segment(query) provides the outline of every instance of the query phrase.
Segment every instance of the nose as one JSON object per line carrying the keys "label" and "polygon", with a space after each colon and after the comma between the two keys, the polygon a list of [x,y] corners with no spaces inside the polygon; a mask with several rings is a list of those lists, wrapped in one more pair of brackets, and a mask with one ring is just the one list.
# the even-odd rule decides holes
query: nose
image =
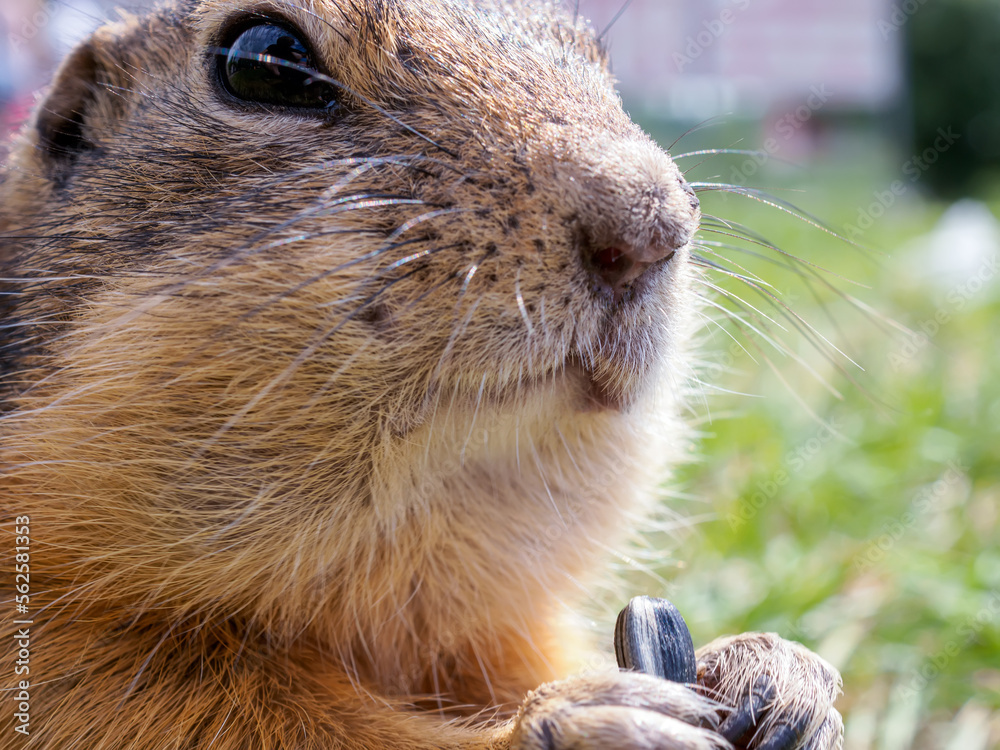
{"label": "nose", "polygon": [[578,246],[583,266],[590,275],[597,292],[619,301],[644,286],[644,282],[666,267],[691,240],[700,220],[700,209],[696,195],[667,154],[651,145],[618,151],[591,176],[590,187],[599,200],[592,202],[577,218]]}

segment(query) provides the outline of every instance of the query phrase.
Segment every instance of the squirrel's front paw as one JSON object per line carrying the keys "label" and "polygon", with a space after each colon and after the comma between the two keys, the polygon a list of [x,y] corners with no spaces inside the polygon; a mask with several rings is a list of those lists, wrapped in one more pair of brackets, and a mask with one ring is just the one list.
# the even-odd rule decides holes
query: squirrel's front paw
{"label": "squirrel's front paw", "polygon": [[841,689],[840,675],[832,666],[802,646],[769,633],[748,633],[738,636],[719,639],[698,651],[698,679],[713,699],[733,708],[720,725],[719,732],[737,747],[752,750],[839,750],[843,745],[843,723],[833,704]]}
{"label": "squirrel's front paw", "polygon": [[719,706],[685,686],[642,674],[625,672],[587,676],[546,684],[528,695],[519,712],[511,739],[511,750],[685,750],[719,750],[729,747],[716,731]]}

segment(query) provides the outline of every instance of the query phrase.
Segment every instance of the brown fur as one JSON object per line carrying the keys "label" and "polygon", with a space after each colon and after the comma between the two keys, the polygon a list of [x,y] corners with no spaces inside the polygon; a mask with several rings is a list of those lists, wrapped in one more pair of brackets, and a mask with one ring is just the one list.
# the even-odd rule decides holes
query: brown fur
{"label": "brown fur", "polygon": [[[522,702],[529,691],[580,667],[587,645],[560,625],[603,558],[653,505],[662,469],[685,440],[675,414],[689,375],[683,352],[695,305],[688,245],[700,215],[674,164],[621,110],[602,50],[584,23],[546,3],[373,0],[247,3],[189,1],[100,30],[65,63],[44,106],[21,137],[0,187],[0,275],[7,280],[0,455],[3,513],[31,518],[32,735],[2,734],[1,748],[398,748],[715,747],[718,708],[689,689],[634,675],[597,675],[553,683]],[[254,108],[226,99],[213,78],[212,52],[229,17],[248,9],[280,13],[304,32],[328,72],[345,87],[343,106],[333,120]],[[586,252],[618,242],[682,247],[617,302],[595,291]],[[795,710],[826,720],[836,689]],[[770,658],[762,646],[732,668],[747,675]],[[0,649],[1,674],[13,675],[12,649]]]}

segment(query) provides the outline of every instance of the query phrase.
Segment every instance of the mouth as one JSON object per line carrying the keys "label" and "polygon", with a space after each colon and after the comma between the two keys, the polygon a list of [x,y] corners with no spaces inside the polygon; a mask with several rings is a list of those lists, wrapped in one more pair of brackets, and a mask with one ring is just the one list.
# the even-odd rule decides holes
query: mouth
{"label": "mouth", "polygon": [[592,376],[585,394],[586,403],[588,407],[587,411],[607,411],[624,412],[632,400],[627,399],[614,389],[606,382]]}
{"label": "mouth", "polygon": [[567,380],[572,383],[579,395],[578,409],[582,412],[623,412],[634,402],[636,395],[633,390],[613,381],[607,373],[600,373],[577,356],[572,356],[565,367]]}

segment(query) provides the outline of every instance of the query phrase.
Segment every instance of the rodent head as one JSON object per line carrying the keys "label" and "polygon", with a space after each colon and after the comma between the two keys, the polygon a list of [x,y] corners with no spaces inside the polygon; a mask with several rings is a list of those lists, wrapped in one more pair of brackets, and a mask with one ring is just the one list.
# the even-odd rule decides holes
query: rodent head
{"label": "rodent head", "polygon": [[[366,539],[354,512],[396,530],[413,511],[405,498],[430,507],[446,482],[427,480],[448,460],[493,480],[519,469],[566,496],[589,480],[589,467],[572,478],[569,461],[594,459],[637,436],[657,382],[685,372],[678,351],[690,316],[688,244],[700,219],[694,195],[669,157],[622,112],[603,49],[583,20],[547,1],[276,0],[249,5],[229,0],[187,2],[98,31],[64,65],[43,107],[23,137],[1,192],[4,276],[14,283],[4,462],[32,494],[99,494],[113,508],[134,570],[148,566],[117,590],[134,591],[153,604],[197,587],[180,573],[211,554],[245,568],[249,598],[292,548],[327,556],[319,537],[341,522],[340,543],[362,549]],[[307,107],[262,101],[228,81],[224,59],[231,49],[257,47],[241,36],[260,24],[278,27],[279,48],[305,51],[297,59],[316,81],[278,63],[263,74],[298,74],[296,86],[310,88]],[[217,601],[236,584],[200,580],[204,601]],[[63,479],[41,478],[42,460],[68,465]],[[109,554],[94,564],[107,577],[120,577]],[[520,468],[520,451],[534,444],[533,466]]]}

